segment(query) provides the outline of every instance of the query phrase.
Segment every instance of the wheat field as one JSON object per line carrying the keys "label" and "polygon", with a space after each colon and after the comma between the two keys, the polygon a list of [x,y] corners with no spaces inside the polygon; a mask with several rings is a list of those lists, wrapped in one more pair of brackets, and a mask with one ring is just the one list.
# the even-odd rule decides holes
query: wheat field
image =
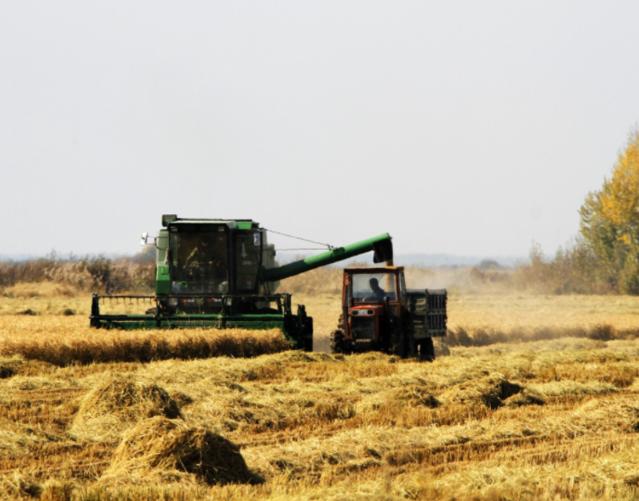
{"label": "wheat field", "polygon": [[94,331],[87,326],[90,295],[53,284],[18,284],[0,295],[0,497],[8,499],[177,499],[629,499],[639,498],[639,299],[625,296],[547,296],[489,291],[451,293],[449,303],[450,340],[436,345],[438,358],[431,364],[375,353],[347,356],[325,354],[327,336],[340,313],[337,291],[301,287],[293,300],[304,303],[315,320],[315,353],[288,351],[277,332],[183,330],[136,332]]}

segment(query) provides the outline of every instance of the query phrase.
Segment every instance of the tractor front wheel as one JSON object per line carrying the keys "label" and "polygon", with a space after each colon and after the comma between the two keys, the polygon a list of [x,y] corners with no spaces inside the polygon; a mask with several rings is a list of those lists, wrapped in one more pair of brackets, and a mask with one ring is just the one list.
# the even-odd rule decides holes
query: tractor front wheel
{"label": "tractor front wheel", "polygon": [[349,344],[346,340],[343,331],[339,329],[332,331],[330,337],[330,347],[331,353],[350,353]]}

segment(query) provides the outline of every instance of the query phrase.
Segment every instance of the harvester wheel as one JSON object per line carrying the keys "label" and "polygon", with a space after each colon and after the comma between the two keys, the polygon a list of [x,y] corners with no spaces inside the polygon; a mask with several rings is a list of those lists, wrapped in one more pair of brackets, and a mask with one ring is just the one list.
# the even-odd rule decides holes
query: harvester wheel
{"label": "harvester wheel", "polygon": [[312,352],[313,350],[313,339],[312,335],[310,336],[306,336],[304,340],[304,343],[303,350],[308,352]]}
{"label": "harvester wheel", "polygon": [[420,360],[427,361],[433,361],[435,358],[435,353],[433,341],[432,337],[428,337],[419,343],[419,356]]}
{"label": "harvester wheel", "polygon": [[330,333],[330,347],[331,353],[349,353],[349,349],[342,330],[337,329]]}

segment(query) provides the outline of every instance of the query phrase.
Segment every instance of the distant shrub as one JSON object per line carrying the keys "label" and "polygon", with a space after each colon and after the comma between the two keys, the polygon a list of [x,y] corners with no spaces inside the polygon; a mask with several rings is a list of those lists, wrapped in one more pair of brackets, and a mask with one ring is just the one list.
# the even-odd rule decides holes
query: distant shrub
{"label": "distant shrub", "polygon": [[53,254],[44,258],[22,261],[14,261],[0,262],[0,287],[9,287],[19,283],[30,283],[47,281],[71,286],[76,289],[88,291],[92,290],[110,292],[128,290],[151,290],[154,285],[154,263],[136,257],[111,259],[102,256],[59,258]]}
{"label": "distant shrub", "polygon": [[544,259],[541,248],[535,244],[531,250],[529,263],[516,268],[512,278],[514,286],[519,289],[530,289],[540,292],[556,294],[589,294],[593,293],[604,294],[618,292],[615,283],[602,267],[599,258],[579,239],[573,246],[566,249],[559,249],[553,259]]}

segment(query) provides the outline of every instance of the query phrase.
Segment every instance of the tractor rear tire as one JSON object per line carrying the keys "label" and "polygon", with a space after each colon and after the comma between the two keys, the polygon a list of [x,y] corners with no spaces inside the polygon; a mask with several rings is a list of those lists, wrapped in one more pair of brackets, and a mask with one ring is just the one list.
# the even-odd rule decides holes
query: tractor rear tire
{"label": "tractor rear tire", "polygon": [[330,349],[331,353],[350,353],[349,347],[342,330],[338,329],[331,332],[330,337]]}
{"label": "tractor rear tire", "polygon": [[433,361],[435,358],[435,353],[433,341],[433,337],[429,337],[419,342],[419,359],[423,361]]}

